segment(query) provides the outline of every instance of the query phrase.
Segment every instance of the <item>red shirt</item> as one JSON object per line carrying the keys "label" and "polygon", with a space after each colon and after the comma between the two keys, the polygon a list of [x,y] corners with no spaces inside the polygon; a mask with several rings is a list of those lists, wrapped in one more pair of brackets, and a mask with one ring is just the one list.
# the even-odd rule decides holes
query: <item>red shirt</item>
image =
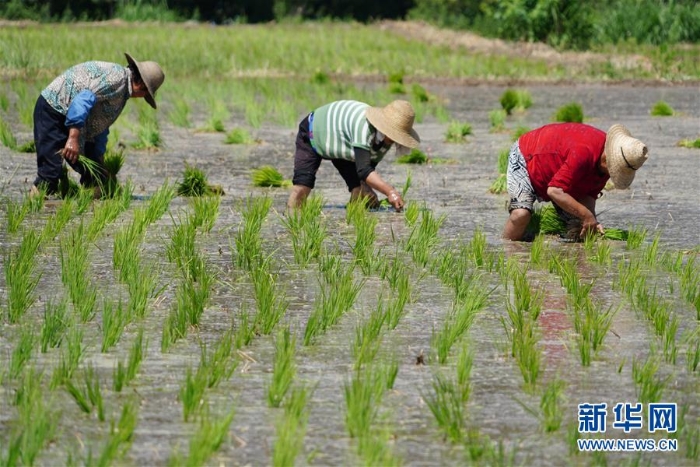
{"label": "red shirt", "polygon": [[526,162],[531,182],[536,194],[544,201],[551,201],[546,192],[548,187],[557,187],[578,200],[587,195],[596,199],[609,179],[609,175],[604,175],[598,170],[597,165],[604,150],[606,133],[588,125],[576,123],[553,123],[529,132],[520,137],[519,146]]}

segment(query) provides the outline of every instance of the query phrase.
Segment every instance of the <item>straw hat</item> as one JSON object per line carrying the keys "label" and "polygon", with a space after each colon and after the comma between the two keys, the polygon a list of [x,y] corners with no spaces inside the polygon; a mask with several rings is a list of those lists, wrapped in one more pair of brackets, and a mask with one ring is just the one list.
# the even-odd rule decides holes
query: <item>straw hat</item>
{"label": "straw hat", "polygon": [[607,165],[610,177],[616,188],[620,189],[624,189],[630,186],[635,176],[636,170],[640,168],[648,158],[648,150],[645,144],[635,138],[633,138],[627,128],[620,124],[616,124],[611,126],[607,133],[605,143],[605,152],[607,160]]}
{"label": "straw hat", "polygon": [[130,66],[134,66],[138,71],[142,80],[146,86],[148,93],[144,98],[153,109],[157,108],[155,100],[155,93],[162,84],[164,80],[164,74],[158,63],[150,61],[138,62],[131,57],[128,53],[125,53],[126,58]]}
{"label": "straw hat", "polygon": [[404,100],[396,100],[383,107],[369,107],[366,111],[366,118],[373,126],[398,144],[411,148],[415,148],[419,145],[420,139],[418,135],[412,128],[415,120],[415,113],[410,103]]}

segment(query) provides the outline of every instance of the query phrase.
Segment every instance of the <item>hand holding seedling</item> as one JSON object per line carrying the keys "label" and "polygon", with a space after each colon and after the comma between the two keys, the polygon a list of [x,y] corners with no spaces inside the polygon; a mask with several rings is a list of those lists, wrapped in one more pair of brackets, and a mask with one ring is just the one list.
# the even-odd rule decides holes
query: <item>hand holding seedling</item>
{"label": "hand holding seedling", "polygon": [[78,159],[79,151],[79,138],[80,130],[76,128],[71,128],[69,131],[69,135],[64,148],[59,152],[66,160],[72,164],[76,163]]}
{"label": "hand holding seedling", "polygon": [[591,232],[603,235],[606,233],[602,225],[597,220],[594,215],[589,218],[584,218],[582,225],[582,228],[579,236],[584,237],[587,233]]}
{"label": "hand holding seedling", "polygon": [[400,195],[396,190],[392,190],[388,195],[388,198],[387,196],[389,202],[394,208],[397,212],[401,212],[404,206],[404,203]]}

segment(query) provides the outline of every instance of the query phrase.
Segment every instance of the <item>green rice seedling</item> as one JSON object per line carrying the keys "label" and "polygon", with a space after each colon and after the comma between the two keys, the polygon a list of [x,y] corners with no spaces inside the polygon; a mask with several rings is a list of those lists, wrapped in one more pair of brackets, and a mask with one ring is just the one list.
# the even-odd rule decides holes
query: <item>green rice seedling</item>
{"label": "green rice seedling", "polygon": [[428,157],[425,153],[418,149],[414,148],[407,154],[401,156],[396,159],[396,163],[405,164],[424,164],[428,162]]}
{"label": "green rice seedling", "polygon": [[58,424],[57,414],[46,400],[46,395],[41,389],[41,374],[33,369],[28,369],[22,373],[20,385],[16,392],[15,400],[18,416],[11,429],[8,441],[8,451],[7,465],[36,465],[38,455],[49,443],[54,438]]}
{"label": "green rice seedling", "polygon": [[206,465],[211,457],[222,445],[227,437],[229,428],[235,415],[235,410],[231,409],[230,411],[218,419],[212,420],[211,416],[207,415],[201,417],[199,429],[196,430],[189,443],[189,449],[187,459],[182,461],[176,458],[171,460],[171,465],[180,465],[193,466]]}
{"label": "green rice seedling", "polygon": [[500,98],[500,103],[502,108],[506,113],[507,115],[511,115],[513,110],[518,106],[519,102],[519,98],[516,90],[512,89],[506,89]]}
{"label": "green rice seedling", "polygon": [[540,401],[541,421],[544,432],[549,433],[557,431],[561,426],[563,419],[562,397],[565,386],[565,382],[558,379],[554,379],[548,383],[545,387],[542,395]]}
{"label": "green rice seedling", "polygon": [[544,239],[544,235],[536,235],[531,244],[530,253],[530,264],[541,269],[545,264]]}
{"label": "green rice seedling", "polygon": [[49,388],[54,389],[60,386],[72,378],[75,371],[78,367],[85,352],[83,341],[84,332],[81,326],[70,325],[67,330],[65,342],[66,343],[60,356],[58,365],[54,369]]}
{"label": "green rice seedling", "polygon": [[12,198],[8,197],[5,202],[6,225],[6,229],[9,234],[16,233],[24,220],[29,211],[29,205],[25,202],[15,202]]}
{"label": "green rice seedling", "polygon": [[526,110],[531,107],[533,103],[531,94],[528,90],[524,90],[516,90],[517,97],[518,99],[518,103],[515,110]]}
{"label": "green rice seedling", "polygon": [[471,381],[471,373],[473,365],[473,353],[469,344],[465,341],[461,346],[457,361],[457,371],[456,384],[462,401],[465,405],[470,398],[472,390]]}
{"label": "green rice seedling", "polygon": [[127,282],[130,276],[138,274],[140,267],[140,254],[139,247],[143,239],[143,232],[136,229],[132,224],[118,230],[114,236],[114,242],[112,258],[113,266],[119,273],[119,279],[123,282]]}
{"label": "green rice seedling", "polygon": [[173,219],[173,227],[169,233],[170,241],[166,247],[166,256],[169,261],[175,264],[184,277],[191,276],[189,264],[192,258],[196,256],[195,240],[196,232],[196,228],[191,215],[186,213],[182,217],[178,216],[178,219]]}
{"label": "green rice seedling", "polygon": [[467,245],[467,249],[469,257],[473,263],[478,268],[483,268],[490,262],[490,258],[488,256],[486,236],[481,228],[477,227],[472,238]]}
{"label": "green rice seedling", "polygon": [[666,101],[660,100],[655,103],[652,107],[650,111],[650,116],[657,116],[661,117],[668,116],[672,116],[675,114],[674,110]]}
{"label": "green rice seedling", "polygon": [[355,201],[348,204],[360,204],[360,209],[353,222],[355,229],[355,242],[352,248],[355,258],[355,260],[362,270],[365,275],[370,275],[376,262],[377,255],[375,251],[374,245],[376,238],[376,226],[378,222],[377,216],[369,215],[364,207],[365,203],[361,201]]}
{"label": "green rice seedling", "polygon": [[311,78],[311,83],[318,85],[325,85],[331,83],[331,77],[326,71],[322,70],[316,70],[313,74]]}
{"label": "green rice seedling", "polygon": [[46,302],[44,309],[44,318],[40,332],[41,352],[46,353],[49,348],[55,348],[59,347],[64,338],[65,333],[69,325],[68,309],[66,300],[65,299],[55,303],[50,300]]}
{"label": "green rice seedling", "polygon": [[413,202],[408,204],[404,210],[404,217],[408,226],[413,227],[417,220],[421,210],[417,203]]}
{"label": "green rice seedling", "polygon": [[523,126],[518,126],[512,131],[512,135],[511,139],[513,142],[518,141],[520,137],[531,130],[529,127]]}
{"label": "green rice seedling", "polygon": [[123,404],[119,419],[116,423],[114,419],[110,421],[110,432],[101,454],[97,462],[98,465],[114,465],[116,460],[123,458],[130,448],[138,422],[138,403],[132,399]]}
{"label": "green rice seedling", "polygon": [[155,113],[145,106],[139,106],[138,110],[139,118],[139,124],[136,133],[137,139],[133,146],[135,149],[148,150],[158,150],[163,142],[157,118]]}
{"label": "green rice seedling", "polygon": [[191,204],[193,208],[193,214],[191,221],[196,229],[201,229],[201,231],[207,233],[212,230],[218,217],[220,208],[221,198],[220,196],[210,196],[206,197],[195,197],[191,199]]}
{"label": "green rice seedling", "polygon": [[278,169],[269,165],[264,165],[253,170],[251,174],[251,179],[253,186],[262,187],[287,187],[291,186],[291,180],[285,179]]}
{"label": "green rice seedling", "polygon": [[135,378],[139,370],[146,353],[148,343],[144,341],[144,328],[140,327],[130,349],[126,364],[119,359],[113,373],[113,389],[117,392],[121,392],[123,388],[131,383]]}
{"label": "green rice seedling", "polygon": [[[313,196],[308,198],[299,209],[288,210],[281,219],[283,224],[289,232],[291,236],[295,262],[300,266],[304,268],[308,265],[310,261],[319,257],[321,253],[322,242],[326,236],[326,227],[321,215],[323,204],[323,199],[319,196]],[[349,211],[355,204],[350,202],[348,206]],[[324,259],[332,259],[332,256],[328,256]]]}
{"label": "green rice seedling", "polygon": [[36,271],[36,253],[40,247],[41,237],[35,230],[28,230],[24,234],[19,247],[13,248],[4,257],[5,281],[7,289],[6,296],[8,320],[11,323],[18,323],[36,299],[35,292],[40,276]]}
{"label": "green rice seedling", "polygon": [[204,367],[208,373],[207,384],[208,389],[218,386],[220,382],[229,379],[237,367],[239,363],[237,359],[233,357],[233,351],[236,344],[234,332],[233,328],[229,328],[216,342],[213,352],[208,352],[205,346],[201,344],[201,349],[200,366]]}
{"label": "green rice seedling", "polygon": [[129,274],[126,284],[129,296],[126,313],[133,319],[143,320],[148,315],[148,305],[150,300],[157,298],[161,291],[157,289],[158,274],[151,265],[145,265],[138,268],[137,270],[134,266],[133,272]]}
{"label": "green rice seedling", "polygon": [[445,214],[435,219],[431,210],[423,210],[421,213],[421,222],[413,227],[405,247],[406,251],[410,252],[414,261],[421,266],[426,267],[431,254],[432,248],[436,245],[439,239],[438,232],[446,217]]}
{"label": "green rice seedling", "polygon": [[303,386],[292,389],[285,404],[283,413],[277,420],[275,424],[276,438],[273,448],[272,461],[272,465],[276,467],[284,467],[296,464],[295,460],[302,449],[309,416],[308,400],[311,394],[309,389]]}
{"label": "green rice seedling", "polygon": [[635,359],[633,360],[632,369],[632,376],[636,386],[637,391],[637,400],[645,404],[653,402],[658,402],[662,400],[663,392],[670,377],[662,378],[657,378],[657,373],[659,369],[660,361],[654,356],[650,354],[643,363]]}
{"label": "green rice seedling", "polygon": [[18,144],[16,139],[9,124],[0,116],[0,141],[3,145],[9,149],[14,150],[16,149]]}
{"label": "green rice seedling", "polygon": [[83,187],[78,187],[75,195],[76,205],[76,214],[81,215],[87,212],[88,208],[91,206],[94,199],[94,191]]}
{"label": "green rice seedling", "polygon": [[382,329],[386,320],[385,306],[380,296],[377,305],[366,321],[355,328],[355,338],[352,349],[356,369],[360,369],[363,365],[373,362],[381,346],[382,338]]}
{"label": "green rice seedling", "polygon": [[277,279],[279,275],[270,271],[270,256],[260,260],[258,265],[252,268],[250,274],[253,284],[257,310],[257,314],[255,320],[255,327],[257,332],[263,335],[269,335],[287,310],[288,302],[284,296],[284,292],[280,292]]}
{"label": "green rice seedling", "polygon": [[474,321],[476,313],[480,309],[485,305],[485,299],[483,293],[475,288],[472,296],[474,300],[469,299],[459,302],[454,302],[452,307],[441,328],[438,332],[433,331],[433,334],[431,338],[432,346],[436,353],[440,364],[445,364],[450,351],[455,342],[468,331]]}
{"label": "green rice seedling", "polygon": [[48,218],[41,235],[41,242],[52,242],[55,238],[63,229],[71,219],[75,206],[75,202],[71,199],[64,199],[54,214]]}
{"label": "green rice seedling", "polygon": [[341,268],[338,276],[334,277],[333,282],[322,287],[320,299],[317,298],[305,329],[303,344],[306,346],[311,345],[316,336],[324,332],[331,326],[335,324],[342,315],[352,307],[364,284],[363,280],[355,281],[353,277],[354,266],[351,265],[346,268]]}
{"label": "green rice seedling", "polygon": [[700,457],[700,430],[697,426],[693,426],[687,425],[683,432],[683,441],[682,441],[685,446],[685,457],[694,461],[697,461]]}
{"label": "green rice seedling", "polygon": [[391,82],[390,80],[388,87],[388,92],[392,94],[406,94],[406,88],[404,84],[400,82]]}
{"label": "green rice seedling", "polygon": [[232,144],[237,145],[246,144],[252,144],[254,141],[248,130],[244,128],[234,128],[226,134],[224,141],[225,144]]}
{"label": "green rice seedling", "polygon": [[413,83],[411,87],[411,93],[414,99],[419,102],[425,103],[431,101],[432,97],[424,87],[417,83]]}
{"label": "green rice seedling", "polygon": [[539,342],[539,336],[534,323],[530,321],[526,321],[521,331],[516,330],[513,335],[513,353],[524,380],[526,390],[533,390],[542,371],[542,351],[538,344]]}
{"label": "green rice seedling", "polygon": [[376,370],[379,371],[382,378],[385,383],[385,389],[389,390],[393,389],[399,369],[399,362],[396,356],[392,356],[389,361],[378,365]]}
{"label": "green rice seedling", "polygon": [[192,418],[202,413],[202,409],[206,406],[205,393],[208,383],[208,371],[200,364],[197,370],[193,371],[192,367],[188,366],[186,372],[185,380],[180,386],[179,397],[183,407],[183,418],[186,423]]}
{"label": "green rice seedling", "polygon": [[243,222],[235,236],[236,254],[236,265],[249,271],[257,262],[261,256],[262,242],[260,235],[262,225],[268,214],[272,203],[272,199],[266,196],[261,197],[250,197],[246,200],[244,205],[241,210],[241,214]]}
{"label": "green rice seedling", "polygon": [[89,365],[83,372],[83,376],[84,388],[74,385],[71,380],[67,380],[65,384],[66,390],[73,398],[83,412],[90,414],[94,408],[97,412],[98,420],[103,421],[105,420],[104,402],[102,396],[100,385],[99,376],[93,365]]}
{"label": "green rice seedling", "polygon": [[250,344],[255,336],[255,329],[244,304],[244,308],[240,312],[240,318],[238,321],[238,325],[234,333],[233,340],[235,349],[240,349]]}
{"label": "green rice seedling", "polygon": [[512,275],[513,283],[513,292],[514,298],[513,303],[518,312],[527,313],[532,321],[536,321],[539,316],[544,298],[544,290],[534,290],[527,278],[526,270],[516,269]]}
{"label": "green rice seedling", "polygon": [[686,360],[686,367],[688,371],[692,373],[696,372],[700,363],[700,334],[697,330],[687,339]]}
{"label": "green rice seedling", "polygon": [[472,134],[472,128],[470,124],[465,122],[452,121],[448,126],[445,136],[445,142],[452,143],[460,143],[465,141],[466,136]]}
{"label": "green rice seedling", "polygon": [[490,131],[493,133],[500,132],[505,130],[505,121],[508,114],[502,109],[495,109],[490,111],[488,115],[490,124]]}
{"label": "green rice seedling", "polygon": [[165,352],[178,340],[186,336],[188,328],[188,300],[181,284],[176,291],[176,302],[172,307],[167,317],[163,328],[161,342],[161,351]]}
{"label": "green rice seedling", "polygon": [[112,300],[104,299],[102,313],[102,337],[101,352],[105,353],[119,341],[130,318],[124,311],[121,300],[116,305]]}
{"label": "green rice seedling", "polygon": [[677,315],[674,314],[673,319],[668,320],[663,330],[662,338],[664,349],[664,357],[666,362],[674,365],[676,364],[677,354],[676,336],[679,325],[679,321]]}
{"label": "green rice seedling", "polygon": [[9,99],[7,94],[3,91],[4,92],[0,92],[0,108],[3,112],[7,112],[9,108]]}
{"label": "green rice seedling", "polygon": [[489,191],[494,194],[501,194],[507,192],[507,175],[504,173],[500,173],[494,181],[489,188]]}
{"label": "green rice seedling", "polygon": [[149,225],[162,217],[167,211],[171,202],[176,195],[175,185],[167,181],[166,181],[155,191],[149,200],[143,220],[144,224]]}
{"label": "green rice seedling", "polygon": [[275,341],[275,354],[273,362],[273,372],[270,384],[267,391],[267,396],[268,406],[273,407],[279,407],[289,390],[296,376],[296,365],[295,361],[296,343],[296,339],[292,334],[289,328],[287,327],[277,333]]}
{"label": "green rice seedling", "polygon": [[406,314],[406,304],[411,301],[411,277],[407,274],[405,274],[396,280],[395,293],[389,300],[389,302],[386,308],[386,325],[388,329],[392,330],[396,328],[401,319]]}
{"label": "green rice seedling", "polygon": [[354,372],[351,380],[344,383],[344,391],[346,406],[345,422],[348,433],[351,438],[361,438],[369,435],[372,424],[376,420],[379,406],[381,402],[384,390],[384,383],[379,374],[373,368],[369,367]]}
{"label": "green rice seedling", "polygon": [[553,117],[553,121],[558,122],[569,122],[582,123],[584,118],[583,108],[581,104],[576,102],[572,102],[562,106],[558,108]]}
{"label": "green rice seedling", "polygon": [[464,409],[465,409],[460,390],[455,382],[437,373],[433,378],[432,386],[433,392],[429,394],[423,394],[422,396],[432,413],[445,439],[455,444],[463,441],[465,434],[465,418]]}
{"label": "green rice seedling", "polygon": [[335,252],[333,253],[327,252],[319,257],[318,266],[319,271],[322,281],[322,283],[331,285],[335,283],[336,279],[341,273],[345,271],[343,260],[340,252]]}
{"label": "green rice seedling", "polygon": [[168,115],[169,120],[176,126],[182,128],[191,128],[191,123],[190,119],[191,109],[187,100],[183,98],[177,98],[172,101],[172,107]]}
{"label": "green rice seedling", "polygon": [[364,465],[379,465],[389,467],[398,467],[402,465],[402,460],[394,451],[391,446],[391,441],[393,434],[385,427],[371,429],[370,434],[359,438],[357,444],[358,455],[362,460]]}
{"label": "green rice seedling", "polygon": [[684,139],[678,142],[678,145],[682,147],[689,148],[693,148],[697,149],[700,148],[700,138],[694,140],[690,139]]}
{"label": "green rice seedling", "polygon": [[209,187],[207,175],[200,169],[186,163],[182,178],[182,179],[177,186],[177,196],[203,196],[209,194],[208,187]]}
{"label": "green rice seedling", "polygon": [[20,329],[18,339],[12,351],[8,371],[8,377],[11,379],[16,379],[21,375],[27,363],[31,360],[36,338],[34,331],[29,325],[23,325]]}
{"label": "green rice seedling", "polygon": [[225,132],[224,122],[229,119],[229,112],[224,102],[219,98],[213,95],[208,101],[208,105],[210,113],[209,117],[202,131],[217,132]]}
{"label": "green rice seedling", "polygon": [[660,234],[657,234],[652,241],[652,243],[647,245],[642,249],[641,254],[644,263],[648,266],[652,266],[657,263],[658,255],[658,250],[660,239]]}
{"label": "green rice seedling", "polygon": [[612,266],[611,247],[609,242],[605,240],[602,241],[595,242],[596,248],[595,254],[590,258],[596,263],[606,266]]}
{"label": "green rice seedling", "polygon": [[606,228],[604,233],[602,237],[607,240],[622,241],[626,242],[629,236],[629,231],[623,229],[615,228]]}

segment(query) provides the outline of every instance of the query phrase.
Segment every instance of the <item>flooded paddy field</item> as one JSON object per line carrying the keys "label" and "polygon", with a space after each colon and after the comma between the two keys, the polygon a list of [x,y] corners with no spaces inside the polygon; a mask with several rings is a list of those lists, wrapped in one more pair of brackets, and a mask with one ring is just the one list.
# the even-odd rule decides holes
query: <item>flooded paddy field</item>
{"label": "flooded paddy field", "polygon": [[[50,234],[42,237],[63,204],[54,202],[26,216],[16,232],[8,232],[11,204],[20,204],[35,174],[35,157],[0,148],[5,202],[0,214],[3,275],[0,279],[0,458],[4,463],[157,465],[176,464],[265,465],[697,465],[700,448],[700,327],[699,230],[700,150],[678,147],[679,140],[700,138],[700,95],[696,86],[571,85],[529,85],[533,106],[506,119],[506,131],[492,132],[488,113],[497,108],[505,86],[436,86],[427,90],[443,99],[452,118],[473,126],[464,143],[444,143],[447,124],[428,118],[415,126],[429,157],[449,159],[450,164],[398,165],[392,152],[377,170],[398,188],[411,176],[406,214],[385,210],[363,214],[346,210],[347,190],[330,163],[321,164],[314,193],[321,210],[309,214],[317,233],[293,229],[284,214],[288,189],[252,187],[251,169],[271,164],[291,179],[296,129],[265,126],[251,131],[259,144],[225,146],[222,134],[187,131],[160,120],[164,147],[156,153],[128,149],[120,180],[133,182],[133,197],[103,228],[92,230],[101,201]],[[599,201],[599,220],[606,226],[635,230],[641,242],[601,241],[571,245],[551,236],[532,243],[503,242],[499,237],[507,216],[505,195],[490,194],[499,152],[510,146],[515,127],[535,128],[549,122],[557,107],[573,101],[581,103],[588,123],[604,130],[619,122],[649,146],[650,157],[628,190],[608,190]],[[148,222],[141,221],[166,183],[177,183],[187,163],[200,169],[224,189],[213,224],[192,222],[203,206],[176,196]],[[23,241],[33,233],[39,238],[28,279],[28,307],[11,311],[12,280]],[[577,438],[651,440],[677,447],[670,452],[579,452]],[[135,277],[129,276],[120,241],[138,224]],[[646,409],[656,403],[675,403],[675,430]],[[145,307],[130,315],[138,284],[150,284]],[[118,371],[136,354],[142,359],[117,391]],[[651,106],[663,99],[677,112],[671,117],[650,117]],[[607,418],[593,430],[587,409],[604,405]],[[178,328],[177,315],[189,307],[201,311]],[[63,327],[46,324],[64,302]],[[642,404],[642,412],[615,412],[616,404]],[[320,239],[307,259],[301,257],[314,234]],[[91,293],[97,298],[88,310],[76,305]],[[192,241],[186,257],[177,255],[187,234]],[[76,286],[70,270],[87,279]],[[339,298],[348,283],[357,287]],[[320,315],[324,326],[312,328]]]}

